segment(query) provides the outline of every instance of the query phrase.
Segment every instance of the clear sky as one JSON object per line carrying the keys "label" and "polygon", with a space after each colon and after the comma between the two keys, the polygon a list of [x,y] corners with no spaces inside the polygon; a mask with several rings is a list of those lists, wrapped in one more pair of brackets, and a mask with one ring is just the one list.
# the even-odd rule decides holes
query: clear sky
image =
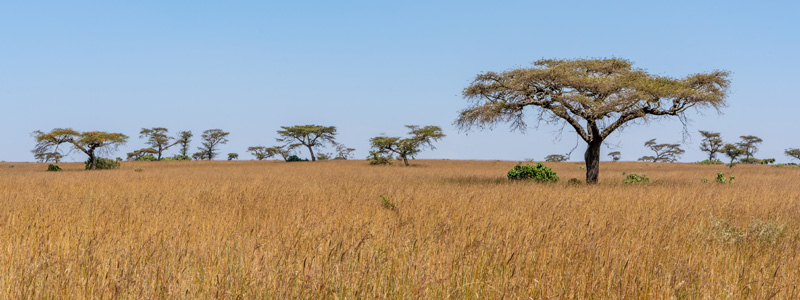
{"label": "clear sky", "polygon": [[[420,158],[542,160],[547,154],[566,153],[576,145],[576,135],[566,129],[559,140],[556,127],[542,126],[520,134],[502,125],[491,131],[460,132],[451,124],[467,103],[460,94],[477,73],[525,67],[537,58],[626,57],[653,74],[682,77],[688,74],[723,69],[733,71],[728,107],[719,115],[712,111],[691,114],[683,161],[703,160],[697,130],[720,131],[726,141],[734,142],[742,135],[755,135],[765,139],[756,157],[789,161],[782,150],[800,147],[800,103],[795,88],[800,80],[800,21],[797,1],[632,1],[628,2],[584,1],[137,1],[3,1],[0,6],[0,161],[33,161],[31,132],[59,127],[127,133],[131,138],[113,157],[145,146],[137,134],[142,127],[167,127],[172,132],[191,129],[196,135],[192,148],[199,146],[199,135],[204,129],[219,128],[231,132],[229,144],[221,146],[220,153],[238,152],[243,160],[252,158],[245,150],[250,145],[274,145],[280,125],[320,124],[338,126],[340,142],[356,149],[357,160],[367,156],[369,138],[378,134],[405,135],[404,124],[441,125],[447,134],[434,151],[423,152]],[[630,127],[608,139],[602,153],[621,150],[624,161],[651,154],[642,145],[650,137],[662,142],[682,142],[682,125],[677,120]],[[85,161],[84,154],[72,153],[69,161]],[[582,161],[582,144],[570,159]]]}

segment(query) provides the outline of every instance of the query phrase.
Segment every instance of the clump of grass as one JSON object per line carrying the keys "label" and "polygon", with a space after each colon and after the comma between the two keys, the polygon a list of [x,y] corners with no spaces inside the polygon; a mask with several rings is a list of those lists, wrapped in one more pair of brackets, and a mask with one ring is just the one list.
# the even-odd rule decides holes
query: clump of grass
{"label": "clump of grass", "polygon": [[642,183],[646,183],[650,182],[650,180],[645,174],[639,175],[635,173],[631,173],[627,175],[627,176],[623,181],[623,183],[627,184]]}
{"label": "clump of grass", "polygon": [[395,209],[396,211],[396,203],[395,203],[390,199],[389,198],[382,195],[379,195],[382,200],[381,203],[382,207],[386,209],[394,211]]}
{"label": "clump of grass", "polygon": [[787,226],[777,224],[771,221],[757,220],[753,220],[745,227],[736,226],[725,220],[711,216],[709,217],[711,226],[710,233],[711,239],[721,242],[725,244],[734,245],[749,242],[756,242],[765,245],[772,245],[778,242],[785,230]]}

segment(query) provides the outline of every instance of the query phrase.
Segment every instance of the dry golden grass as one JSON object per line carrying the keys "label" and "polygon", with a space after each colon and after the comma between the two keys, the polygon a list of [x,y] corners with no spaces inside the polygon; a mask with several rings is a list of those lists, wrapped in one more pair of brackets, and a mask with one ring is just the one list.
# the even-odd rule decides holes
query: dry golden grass
{"label": "dry golden grass", "polygon": [[[603,163],[599,186],[568,185],[569,177],[583,178],[583,171],[577,163],[549,163],[563,180],[555,184],[509,182],[503,177],[515,162],[477,161],[414,161],[414,167],[372,167],[361,161],[331,161],[312,163],[256,162],[124,162],[121,170],[83,171],[81,164],[62,164],[64,172],[45,172],[46,164],[1,163],[0,171],[0,299],[49,298],[76,299],[219,298],[335,298],[526,299],[531,298],[626,299],[800,299],[800,169],[742,165],[733,168],[736,184],[717,184],[712,181],[717,172],[731,173],[727,167],[682,164]],[[622,185],[623,171],[647,174],[653,181],[649,184]],[[384,195],[397,206],[395,210],[385,208],[379,195]]]}

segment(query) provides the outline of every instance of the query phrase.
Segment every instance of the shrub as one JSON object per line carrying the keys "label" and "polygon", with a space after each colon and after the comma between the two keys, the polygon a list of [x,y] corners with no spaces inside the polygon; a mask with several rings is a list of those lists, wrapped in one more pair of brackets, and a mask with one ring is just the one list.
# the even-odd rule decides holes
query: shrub
{"label": "shrub", "polygon": [[308,161],[308,159],[302,159],[296,155],[292,155],[288,157],[287,157],[285,161],[288,162],[293,162]]}
{"label": "shrub", "polygon": [[[116,169],[120,167],[120,162],[112,159],[104,158],[97,158],[96,170],[97,169]],[[89,169],[91,166],[91,160],[87,160],[85,163],[86,167],[84,168]]]}
{"label": "shrub", "polygon": [[533,166],[529,164],[523,165],[525,166],[519,164],[512,168],[508,173],[508,178],[512,180],[517,180],[530,179],[541,182],[557,182],[559,178],[554,171],[540,163],[537,163],[537,165]]}
{"label": "shrub", "polygon": [[735,179],[735,177],[734,176],[730,176],[729,179],[726,179],[723,173],[718,173],[715,179],[716,182],[719,183],[734,183]]}
{"label": "shrub", "polygon": [[766,159],[762,159],[760,160],[760,164],[771,164],[775,162],[777,160],[773,158],[768,158]]}
{"label": "shrub", "polygon": [[192,160],[192,158],[188,156],[182,155],[176,155],[172,157],[173,160],[182,161],[188,161]]}
{"label": "shrub", "polygon": [[725,163],[718,159],[710,160],[705,160],[696,162],[697,164],[706,165],[710,165],[725,164]]}
{"label": "shrub", "polygon": [[631,173],[627,175],[627,177],[622,182],[626,184],[639,183],[645,182],[646,183],[650,182],[650,180],[645,174],[639,175],[635,173]]}
{"label": "shrub", "polygon": [[379,151],[378,151],[373,150],[369,152],[369,156],[367,157],[367,161],[368,161],[370,165],[388,165],[392,164],[392,156],[388,154],[385,154]]}
{"label": "shrub", "polygon": [[49,164],[47,170],[48,171],[62,171],[62,169],[58,166],[53,164]]}
{"label": "shrub", "polygon": [[137,158],[136,157],[136,161],[155,161],[158,159],[152,154],[145,154],[147,155],[143,155]]}

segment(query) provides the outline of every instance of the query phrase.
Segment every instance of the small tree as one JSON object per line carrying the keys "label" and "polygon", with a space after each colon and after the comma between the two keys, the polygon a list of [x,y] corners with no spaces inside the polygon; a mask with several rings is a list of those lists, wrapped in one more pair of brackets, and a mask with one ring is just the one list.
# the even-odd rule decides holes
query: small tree
{"label": "small tree", "polygon": [[336,151],[336,155],[334,159],[339,159],[346,160],[355,156],[351,153],[355,151],[355,149],[353,148],[349,148],[342,144],[337,143],[335,151]]}
{"label": "small tree", "polygon": [[432,143],[439,140],[445,136],[442,132],[441,128],[437,126],[428,126],[422,127],[414,125],[405,125],[409,130],[410,137],[406,138],[381,136],[373,137],[370,141],[372,148],[381,153],[396,153],[404,162],[405,166],[409,166],[408,157],[412,158],[420,152],[423,148],[427,147],[431,149],[435,149]]}
{"label": "small tree", "polygon": [[791,148],[786,150],[785,149],[785,154],[791,158],[795,159],[796,160],[800,160],[800,149]]}
{"label": "small tree", "polygon": [[283,145],[281,146],[275,146],[267,148],[267,151],[271,151],[281,156],[284,161],[287,161],[289,157],[290,157],[294,154],[294,150],[298,145]]}
{"label": "small tree", "polygon": [[[59,130],[55,129],[50,133],[46,134],[43,132],[38,130],[31,133],[31,136],[37,139],[37,143],[35,147],[31,152],[33,153],[36,160],[40,162],[48,162],[52,161],[58,163],[63,157],[59,148],[61,144],[68,143],[73,138],[71,131]],[[39,139],[40,135],[45,138]]]}
{"label": "small tree", "polygon": [[230,161],[235,159],[238,160],[239,155],[236,153],[229,153],[228,156],[228,160]]}
{"label": "small tree", "polygon": [[277,139],[278,142],[283,142],[290,146],[298,146],[302,145],[307,147],[312,161],[316,161],[316,157],[314,154],[314,149],[320,148],[329,143],[334,143],[336,132],[336,127],[332,126],[308,125],[297,125],[295,126],[281,126],[282,130],[278,130],[277,133],[282,137]]}
{"label": "small tree", "polygon": [[202,147],[198,147],[199,152],[194,154],[199,154],[198,157],[202,157],[206,159],[211,160],[217,155],[216,151],[219,144],[225,144],[229,141],[226,137],[231,133],[222,131],[221,129],[210,129],[203,132],[202,137],[203,140]]}
{"label": "small tree", "polygon": [[621,158],[621,152],[617,151],[616,151],[608,154],[608,156],[612,158],[613,161],[616,162],[620,160]]}
{"label": "small tree", "polygon": [[[148,160],[157,160],[157,158],[153,155],[157,153],[157,150],[150,148],[144,148],[142,149],[136,150],[127,154],[127,160],[129,161]],[[148,156],[148,155],[153,157],[155,159],[142,159],[143,157]]]}
{"label": "small tree", "polygon": [[723,146],[722,151],[729,159],[730,157],[730,162],[729,166],[731,169],[734,165],[737,158],[745,154],[745,150],[733,144],[727,144]]}
{"label": "small tree", "polygon": [[142,128],[140,132],[140,138],[147,138],[146,144],[150,145],[152,148],[146,148],[155,151],[151,153],[156,156],[157,160],[161,160],[163,151],[164,151],[180,142],[170,143],[173,138],[168,136],[168,129],[160,127],[156,127],[152,128]]}
{"label": "small tree", "polygon": [[463,131],[473,127],[490,128],[499,123],[511,123],[513,129],[525,130],[526,126],[525,117],[526,108],[537,108],[538,120],[553,123],[560,123],[571,126],[588,145],[584,156],[586,167],[586,182],[592,184],[598,183],[600,151],[604,140],[616,130],[638,120],[646,121],[658,118],[673,117],[685,118],[685,112],[691,108],[724,108],[729,84],[729,72],[719,71],[695,74],[680,78],[653,75],[634,67],[629,60],[612,58],[608,59],[576,59],[572,60],[544,59],[534,62],[534,67],[479,74],[463,92],[465,98],[473,100],[474,104],[460,112],[456,123]]}
{"label": "small tree", "polygon": [[736,145],[744,151],[744,162],[749,163],[754,163],[754,160],[751,159],[758,150],[758,146],[763,140],[755,136],[747,135],[749,136],[741,136],[741,141]]}
{"label": "small tree", "polygon": [[652,139],[644,143],[644,145],[649,148],[657,154],[654,156],[646,156],[639,158],[639,161],[664,162],[675,162],[685,151],[680,148],[680,144],[657,144],[656,139]]}
{"label": "small tree", "polygon": [[263,160],[271,157],[277,154],[277,150],[273,147],[269,148],[262,146],[256,146],[252,147],[248,147],[247,151],[251,153],[258,160]]}
{"label": "small tree", "polygon": [[564,155],[556,154],[552,154],[545,157],[545,161],[550,162],[563,162],[567,161],[568,157]]}
{"label": "small tree", "polygon": [[57,128],[48,133],[38,131],[34,132],[34,136],[37,141],[37,148],[41,148],[45,152],[54,152],[61,143],[68,143],[73,144],[74,148],[86,154],[89,158],[87,162],[87,169],[96,169],[98,156],[99,152],[111,152],[127,142],[128,136],[121,133],[111,133],[98,131],[80,132],[70,129]]}
{"label": "small tree", "polygon": [[701,151],[709,153],[708,161],[714,161],[716,154],[721,152],[725,142],[722,141],[720,133],[714,132],[704,131],[700,130],[700,132],[703,137],[700,147]]}
{"label": "small tree", "polygon": [[188,154],[189,148],[189,144],[193,135],[191,131],[179,131],[176,139],[176,143],[181,145],[180,155],[184,157],[188,157],[190,155]]}
{"label": "small tree", "polygon": [[192,159],[197,160],[201,160],[210,159],[208,153],[204,151],[200,151],[193,154],[192,155]]}

